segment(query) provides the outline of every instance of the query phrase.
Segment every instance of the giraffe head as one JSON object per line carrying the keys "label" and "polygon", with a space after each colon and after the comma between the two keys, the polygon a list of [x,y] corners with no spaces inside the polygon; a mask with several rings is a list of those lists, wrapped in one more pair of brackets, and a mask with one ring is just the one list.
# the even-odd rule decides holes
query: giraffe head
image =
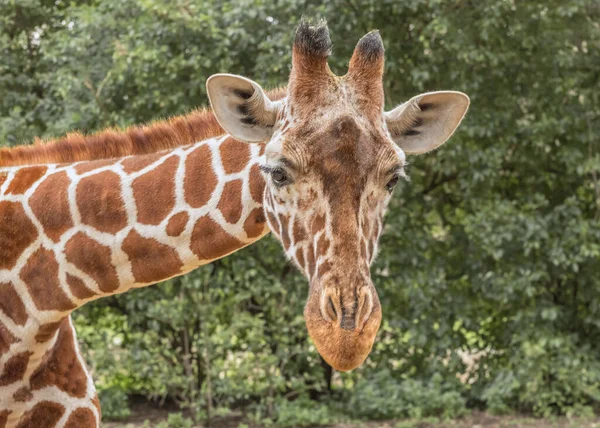
{"label": "giraffe head", "polygon": [[214,75],[207,81],[208,93],[216,116],[222,126],[235,138],[249,142],[267,142],[262,169],[267,183],[264,195],[264,206],[270,228],[281,242],[287,255],[309,279],[310,289],[305,311],[307,328],[320,354],[334,368],[344,371],[358,367],[369,354],[381,321],[381,308],[377,293],[370,276],[370,266],[375,258],[385,211],[397,181],[403,178],[406,154],[421,154],[437,148],[449,138],[461,121],[469,105],[469,98],[463,93],[446,91],[422,94],[388,112],[384,111],[383,75],[384,67],[384,47],[378,32],[370,32],[357,43],[346,76],[337,77],[330,70],[326,61],[332,47],[325,23],[312,26],[302,21],[296,33],[293,49],[293,59],[286,99],[271,101],[258,84],[242,77],[230,75]]}

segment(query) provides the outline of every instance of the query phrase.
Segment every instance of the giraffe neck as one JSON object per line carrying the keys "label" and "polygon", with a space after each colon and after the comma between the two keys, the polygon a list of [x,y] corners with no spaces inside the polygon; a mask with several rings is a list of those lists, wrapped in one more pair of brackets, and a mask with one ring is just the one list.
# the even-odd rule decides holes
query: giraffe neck
{"label": "giraffe neck", "polygon": [[[165,280],[227,255],[258,240],[268,232],[262,205],[264,182],[258,165],[264,146],[244,144],[228,137],[221,137],[160,153],[63,165],[43,165],[0,169],[0,240],[0,283],[15,296],[10,307],[23,306],[24,312],[44,324],[61,320],[66,314],[90,300]],[[15,309],[3,308],[10,315]]]}
{"label": "giraffe neck", "polygon": [[19,426],[38,414],[55,416],[57,421],[42,426],[64,426],[78,408],[83,408],[77,418],[98,419],[97,397],[78,350],[69,315],[75,309],[89,301],[168,279],[225,256],[258,240],[268,232],[263,209],[264,182],[259,166],[264,146],[244,144],[226,136],[159,153],[62,165],[42,165],[0,168],[0,330],[0,426]]}

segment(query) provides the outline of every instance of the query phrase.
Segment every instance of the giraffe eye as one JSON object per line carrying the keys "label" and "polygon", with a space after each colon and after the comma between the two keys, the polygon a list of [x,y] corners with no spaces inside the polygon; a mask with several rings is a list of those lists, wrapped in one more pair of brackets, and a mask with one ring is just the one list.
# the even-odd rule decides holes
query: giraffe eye
{"label": "giraffe eye", "polygon": [[281,186],[285,184],[289,181],[287,175],[283,169],[279,168],[275,168],[271,173],[271,177],[273,181],[277,186]]}
{"label": "giraffe eye", "polygon": [[399,178],[399,176],[398,175],[394,175],[394,176],[386,185],[386,189],[391,193],[394,189],[398,182]]}

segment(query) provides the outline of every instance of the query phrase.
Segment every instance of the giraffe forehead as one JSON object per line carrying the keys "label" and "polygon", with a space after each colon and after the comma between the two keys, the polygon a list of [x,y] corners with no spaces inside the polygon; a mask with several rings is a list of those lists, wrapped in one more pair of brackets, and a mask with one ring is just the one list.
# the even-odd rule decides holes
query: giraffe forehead
{"label": "giraffe forehead", "polygon": [[305,171],[309,170],[315,172],[324,179],[364,179],[367,175],[382,169],[386,170],[396,164],[402,164],[403,160],[399,155],[398,150],[390,139],[382,124],[371,123],[361,116],[345,112],[330,117],[326,120],[314,120],[298,121],[293,128],[283,136],[268,154],[268,157],[282,156],[288,159]]}

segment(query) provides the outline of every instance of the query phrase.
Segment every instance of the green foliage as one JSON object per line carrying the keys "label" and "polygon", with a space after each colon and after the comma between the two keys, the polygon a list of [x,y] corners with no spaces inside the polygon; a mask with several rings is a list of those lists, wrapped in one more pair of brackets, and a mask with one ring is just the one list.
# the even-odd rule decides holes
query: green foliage
{"label": "green foliage", "polygon": [[[302,396],[292,401],[288,400],[282,397],[277,399],[275,417],[276,425],[280,427],[295,427],[310,426],[327,425],[335,423],[341,420],[341,416],[335,410],[335,405],[327,400],[322,402],[316,402],[310,399],[306,396]],[[257,422],[269,424],[271,417],[264,417],[260,412],[254,413],[254,418]]]}
{"label": "green foliage", "polygon": [[355,418],[362,419],[382,419],[413,418],[418,419],[435,416],[445,419],[455,418],[466,414],[465,400],[460,394],[444,381],[440,374],[434,375],[431,380],[427,381],[412,379],[395,379],[391,372],[384,369],[360,380],[352,390],[348,404],[348,409]]}
{"label": "green foliage", "polygon": [[185,417],[180,413],[173,413],[169,415],[167,422],[162,422],[157,425],[157,428],[193,428],[194,424],[193,420]]}
{"label": "green foliage", "polygon": [[[600,11],[596,0],[464,1],[331,0],[327,2],[242,0],[108,0],[98,1],[0,0],[0,144],[12,145],[77,129],[89,132],[107,126],[121,126],[179,114],[206,103],[204,80],[216,71],[247,75],[267,87],[285,84],[289,71],[293,30],[302,14],[328,17],[334,46],[331,68],[342,74],[355,43],[368,29],[379,28],[386,44],[386,90],[388,107],[421,92],[440,89],[464,90],[472,99],[469,114],[452,140],[437,152],[410,160],[411,182],[400,186],[392,203],[373,276],[382,303],[384,322],[369,361],[353,373],[335,374],[332,380],[307,336],[302,317],[307,284],[285,261],[278,244],[270,239],[172,282],[92,303],[76,314],[76,325],[107,415],[124,416],[118,404],[126,394],[141,394],[156,400],[174,400],[198,419],[213,419],[220,409],[249,405],[264,419],[289,424],[318,423],[335,418],[332,396],[359,418],[434,415],[443,418],[462,413],[465,405],[489,408],[497,412],[526,411],[538,414],[585,414],[599,405],[600,351],[600,73]],[[465,369],[458,353],[484,353],[461,384],[455,375]]]}

